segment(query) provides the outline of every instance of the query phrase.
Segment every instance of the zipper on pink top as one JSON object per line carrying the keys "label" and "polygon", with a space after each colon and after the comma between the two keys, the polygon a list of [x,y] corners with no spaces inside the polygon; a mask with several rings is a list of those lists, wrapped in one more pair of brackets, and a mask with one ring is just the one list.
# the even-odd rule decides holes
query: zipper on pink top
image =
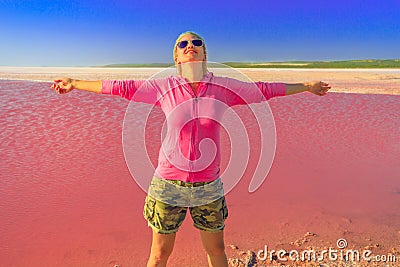
{"label": "zipper on pink top", "polygon": [[[193,96],[193,102],[192,109],[193,113],[192,134],[190,139],[191,141],[191,150],[189,154],[191,156],[193,152],[194,156],[196,153],[196,135],[198,127],[198,103],[199,99],[198,98],[200,91],[203,87],[202,83],[199,83],[197,90],[197,95],[193,90],[189,84],[189,86],[191,90],[191,92]],[[194,177],[193,173],[195,161],[195,156],[192,160],[192,158],[189,159],[189,171],[190,169],[189,176],[189,181],[193,181]]]}

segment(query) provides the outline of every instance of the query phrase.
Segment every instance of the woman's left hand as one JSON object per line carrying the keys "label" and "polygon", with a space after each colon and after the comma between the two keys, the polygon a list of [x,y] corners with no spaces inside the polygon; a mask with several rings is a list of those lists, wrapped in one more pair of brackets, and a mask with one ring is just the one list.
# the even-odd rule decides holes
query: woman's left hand
{"label": "woman's left hand", "polygon": [[320,81],[316,81],[318,82],[313,82],[305,83],[308,89],[307,90],[312,93],[319,96],[323,96],[327,94],[327,93],[331,88],[328,83],[327,83]]}

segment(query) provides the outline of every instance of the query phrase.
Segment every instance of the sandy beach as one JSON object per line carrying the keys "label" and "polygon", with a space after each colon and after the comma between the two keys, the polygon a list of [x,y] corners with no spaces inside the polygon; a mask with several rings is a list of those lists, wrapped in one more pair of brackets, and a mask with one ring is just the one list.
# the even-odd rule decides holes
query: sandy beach
{"label": "sandy beach", "polygon": [[[390,69],[239,69],[238,76],[243,73],[253,80],[295,82],[322,80],[332,84],[332,93],[322,98],[306,93],[294,96],[270,99],[269,104],[274,116],[277,134],[277,147],[273,165],[263,185],[254,193],[247,192],[252,173],[258,162],[257,152],[259,133],[252,128],[251,115],[243,111],[242,115],[249,123],[249,136],[252,154],[243,178],[227,196],[229,210],[225,238],[230,267],[271,267],[275,266],[296,267],[345,267],[356,266],[396,267],[400,261],[400,184],[398,179],[400,154],[399,133],[400,70]],[[0,122],[3,130],[0,136],[1,152],[0,208],[2,215],[0,226],[0,266],[49,266],[122,267],[145,266],[151,240],[151,233],[142,217],[145,194],[133,180],[126,166],[121,141],[121,136],[124,113],[129,103],[124,99],[81,92],[59,95],[50,89],[49,83],[57,77],[64,76],[80,79],[146,79],[164,69],[144,68],[32,68],[0,67],[0,89],[3,113]],[[198,232],[188,215],[177,236],[176,244],[168,266],[199,267],[207,265]],[[152,160],[156,160],[160,142],[161,122],[152,124],[146,146]],[[223,132],[221,138],[224,151],[221,168],[223,171],[229,158],[230,144],[228,136]],[[315,259],[301,259],[303,251],[315,252]]]}
{"label": "sandy beach", "polygon": [[[318,80],[322,80],[331,84],[332,88],[331,92],[361,93],[368,94],[400,94],[400,69],[268,69],[251,68],[241,69],[234,69],[234,72],[239,72],[247,76],[254,81],[280,81],[290,83]],[[22,80],[45,81],[51,82],[58,77],[70,77],[78,79],[147,79],[165,69],[166,68],[92,68],[82,67],[78,68],[74,67],[0,67],[0,79],[7,80]],[[220,75],[223,75],[225,71],[223,69]]]}

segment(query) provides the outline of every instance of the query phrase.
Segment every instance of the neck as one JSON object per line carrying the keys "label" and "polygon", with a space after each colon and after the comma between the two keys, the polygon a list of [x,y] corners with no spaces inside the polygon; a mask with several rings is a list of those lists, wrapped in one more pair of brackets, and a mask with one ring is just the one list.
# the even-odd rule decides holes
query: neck
{"label": "neck", "polygon": [[203,63],[202,61],[199,61],[195,62],[189,62],[181,64],[180,63],[181,72],[181,76],[189,80],[190,83],[198,83],[203,77],[206,73],[203,69]]}

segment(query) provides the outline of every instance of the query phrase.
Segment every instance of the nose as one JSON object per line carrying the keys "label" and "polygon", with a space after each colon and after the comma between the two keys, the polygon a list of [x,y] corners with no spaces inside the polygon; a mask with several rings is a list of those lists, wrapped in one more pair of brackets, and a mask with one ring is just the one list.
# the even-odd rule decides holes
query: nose
{"label": "nose", "polygon": [[188,43],[187,48],[193,48],[194,47],[191,39],[190,41],[189,39]]}

